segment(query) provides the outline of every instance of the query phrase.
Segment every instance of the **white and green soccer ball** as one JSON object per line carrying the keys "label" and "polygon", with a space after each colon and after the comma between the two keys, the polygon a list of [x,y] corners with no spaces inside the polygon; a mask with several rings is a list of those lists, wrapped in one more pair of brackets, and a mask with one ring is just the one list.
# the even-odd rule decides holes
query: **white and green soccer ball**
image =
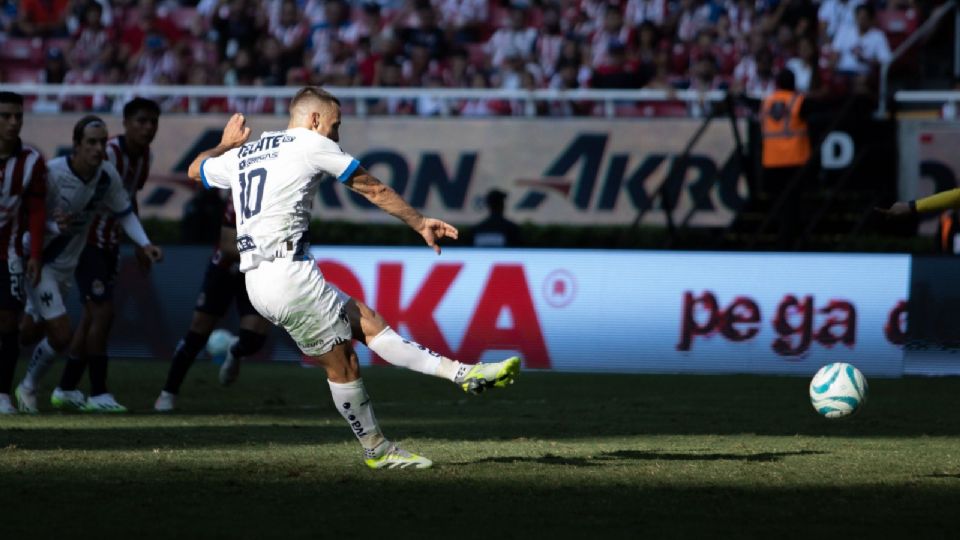
{"label": "white and green soccer ball", "polygon": [[868,387],[867,380],[857,368],[847,363],[832,363],[822,367],[814,376],[810,382],[809,393],[812,405],[817,412],[827,418],[838,418],[850,415],[861,409],[867,399]]}
{"label": "white and green soccer ball", "polygon": [[206,351],[211,357],[216,358],[225,356],[228,350],[236,337],[231,332],[225,329],[215,329],[209,336],[206,346]]}

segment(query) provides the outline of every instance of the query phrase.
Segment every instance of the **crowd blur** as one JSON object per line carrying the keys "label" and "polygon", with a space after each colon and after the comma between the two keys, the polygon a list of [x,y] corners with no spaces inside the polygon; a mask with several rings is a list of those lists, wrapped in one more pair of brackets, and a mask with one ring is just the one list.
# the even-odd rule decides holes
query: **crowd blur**
{"label": "crowd blur", "polygon": [[[326,86],[483,88],[724,89],[758,98],[772,91],[778,70],[792,70],[799,91],[834,95],[874,84],[878,66],[891,57],[891,49],[913,31],[931,6],[912,0],[709,0],[262,0],[201,0],[197,2],[165,0],[0,0],[0,38],[3,42],[0,75],[7,82],[257,86],[317,84]],[[368,103],[370,113],[478,116],[528,113],[517,103],[469,99],[453,104],[425,97],[418,99],[379,99]],[[272,112],[274,100],[258,98],[234,99],[205,99],[199,106],[202,111]],[[537,114],[570,115],[593,114],[590,105],[543,103]],[[638,104],[637,115],[688,114],[687,106],[668,103]],[[168,99],[162,105],[168,111],[185,110],[186,100]],[[96,110],[112,106],[92,100],[74,106]]]}

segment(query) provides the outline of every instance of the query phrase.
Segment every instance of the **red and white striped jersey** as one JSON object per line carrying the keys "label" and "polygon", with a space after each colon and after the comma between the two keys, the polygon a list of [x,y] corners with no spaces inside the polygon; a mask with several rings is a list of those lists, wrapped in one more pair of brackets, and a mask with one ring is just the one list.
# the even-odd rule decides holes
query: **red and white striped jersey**
{"label": "red and white striped jersey", "polygon": [[28,226],[28,218],[23,196],[38,196],[41,201],[45,199],[46,191],[47,171],[45,161],[38,150],[18,142],[18,146],[10,156],[0,159],[0,178],[3,182],[0,186],[0,260],[8,260],[23,257],[22,237]]}
{"label": "red and white striped jersey", "polygon": [[[130,198],[134,203],[134,208],[137,212],[136,197],[137,193],[144,185],[149,175],[153,160],[153,155],[149,148],[144,155],[137,157],[130,156],[126,151],[125,136],[119,135],[108,140],[106,151],[107,160],[115,166],[123,181],[123,186]],[[88,244],[107,249],[115,249],[119,246],[120,234],[120,226],[113,213],[104,208],[95,216],[88,234]]]}
{"label": "red and white striped jersey", "polygon": [[[223,268],[228,269],[232,272],[239,272],[239,260],[225,259],[220,248],[220,242],[218,241],[211,259],[212,263]],[[227,228],[236,229],[236,215],[232,198],[228,192],[228,196],[225,203],[224,210],[221,221],[221,228]]]}

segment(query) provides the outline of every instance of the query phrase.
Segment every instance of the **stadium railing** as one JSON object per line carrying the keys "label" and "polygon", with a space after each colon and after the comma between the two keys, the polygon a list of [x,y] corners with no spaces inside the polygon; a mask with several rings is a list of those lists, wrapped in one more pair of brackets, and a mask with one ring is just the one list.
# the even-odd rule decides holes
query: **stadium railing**
{"label": "stadium railing", "polygon": [[[369,116],[370,102],[383,99],[397,99],[414,101],[424,98],[443,100],[448,106],[464,100],[500,100],[524,103],[522,116],[537,116],[536,104],[543,102],[592,102],[602,104],[602,117],[613,118],[618,117],[618,105],[651,102],[679,102],[691,103],[720,102],[726,99],[726,92],[717,90],[703,92],[694,90],[606,90],[586,89],[568,90],[540,89],[534,90],[478,89],[403,88],[362,87],[324,87],[342,101],[353,104],[353,113],[359,117]],[[92,97],[127,100],[135,96],[159,98],[185,98],[188,102],[187,113],[201,113],[199,101],[206,98],[261,98],[274,100],[273,112],[278,115],[286,113],[286,104],[300,87],[264,87],[258,86],[242,87],[208,86],[89,85],[11,84],[0,87],[27,96],[54,100],[70,97]],[[451,107],[441,107],[441,116],[450,116]]]}
{"label": "stadium railing", "polygon": [[[927,20],[892,52],[890,61],[881,64],[879,78],[879,99],[877,116],[885,116],[888,111],[889,75],[891,67],[911,49],[922,40],[928,37],[937,29],[944,18],[952,11],[955,17],[955,27],[960,29],[960,9],[957,2],[946,2],[931,13]],[[955,48],[953,72],[955,76],[960,76],[960,32],[954,31]],[[900,96],[906,92],[896,92],[895,101],[899,103],[907,103],[908,101],[901,101]],[[924,92],[915,92],[919,94],[927,94]]]}

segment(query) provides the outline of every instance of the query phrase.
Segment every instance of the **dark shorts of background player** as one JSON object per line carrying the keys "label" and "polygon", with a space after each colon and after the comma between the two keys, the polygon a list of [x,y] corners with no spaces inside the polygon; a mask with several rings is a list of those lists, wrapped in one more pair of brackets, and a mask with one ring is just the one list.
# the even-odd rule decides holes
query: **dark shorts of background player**
{"label": "dark shorts of background player", "polygon": [[92,301],[99,304],[111,300],[118,270],[119,258],[119,248],[109,249],[88,245],[83,249],[76,268],[75,275],[81,297],[85,301]]}
{"label": "dark shorts of background player", "polygon": [[241,318],[250,315],[259,315],[250,302],[245,286],[244,275],[238,271],[232,271],[228,268],[224,268],[211,262],[208,266],[205,274],[202,289],[197,301],[195,309],[197,311],[220,317],[224,316],[232,301],[236,302],[238,314]]}
{"label": "dark shorts of background player", "polygon": [[19,311],[23,309],[25,296],[24,285],[24,278],[22,273],[16,274],[11,274],[9,268],[7,260],[0,260],[0,310],[7,311]]}

